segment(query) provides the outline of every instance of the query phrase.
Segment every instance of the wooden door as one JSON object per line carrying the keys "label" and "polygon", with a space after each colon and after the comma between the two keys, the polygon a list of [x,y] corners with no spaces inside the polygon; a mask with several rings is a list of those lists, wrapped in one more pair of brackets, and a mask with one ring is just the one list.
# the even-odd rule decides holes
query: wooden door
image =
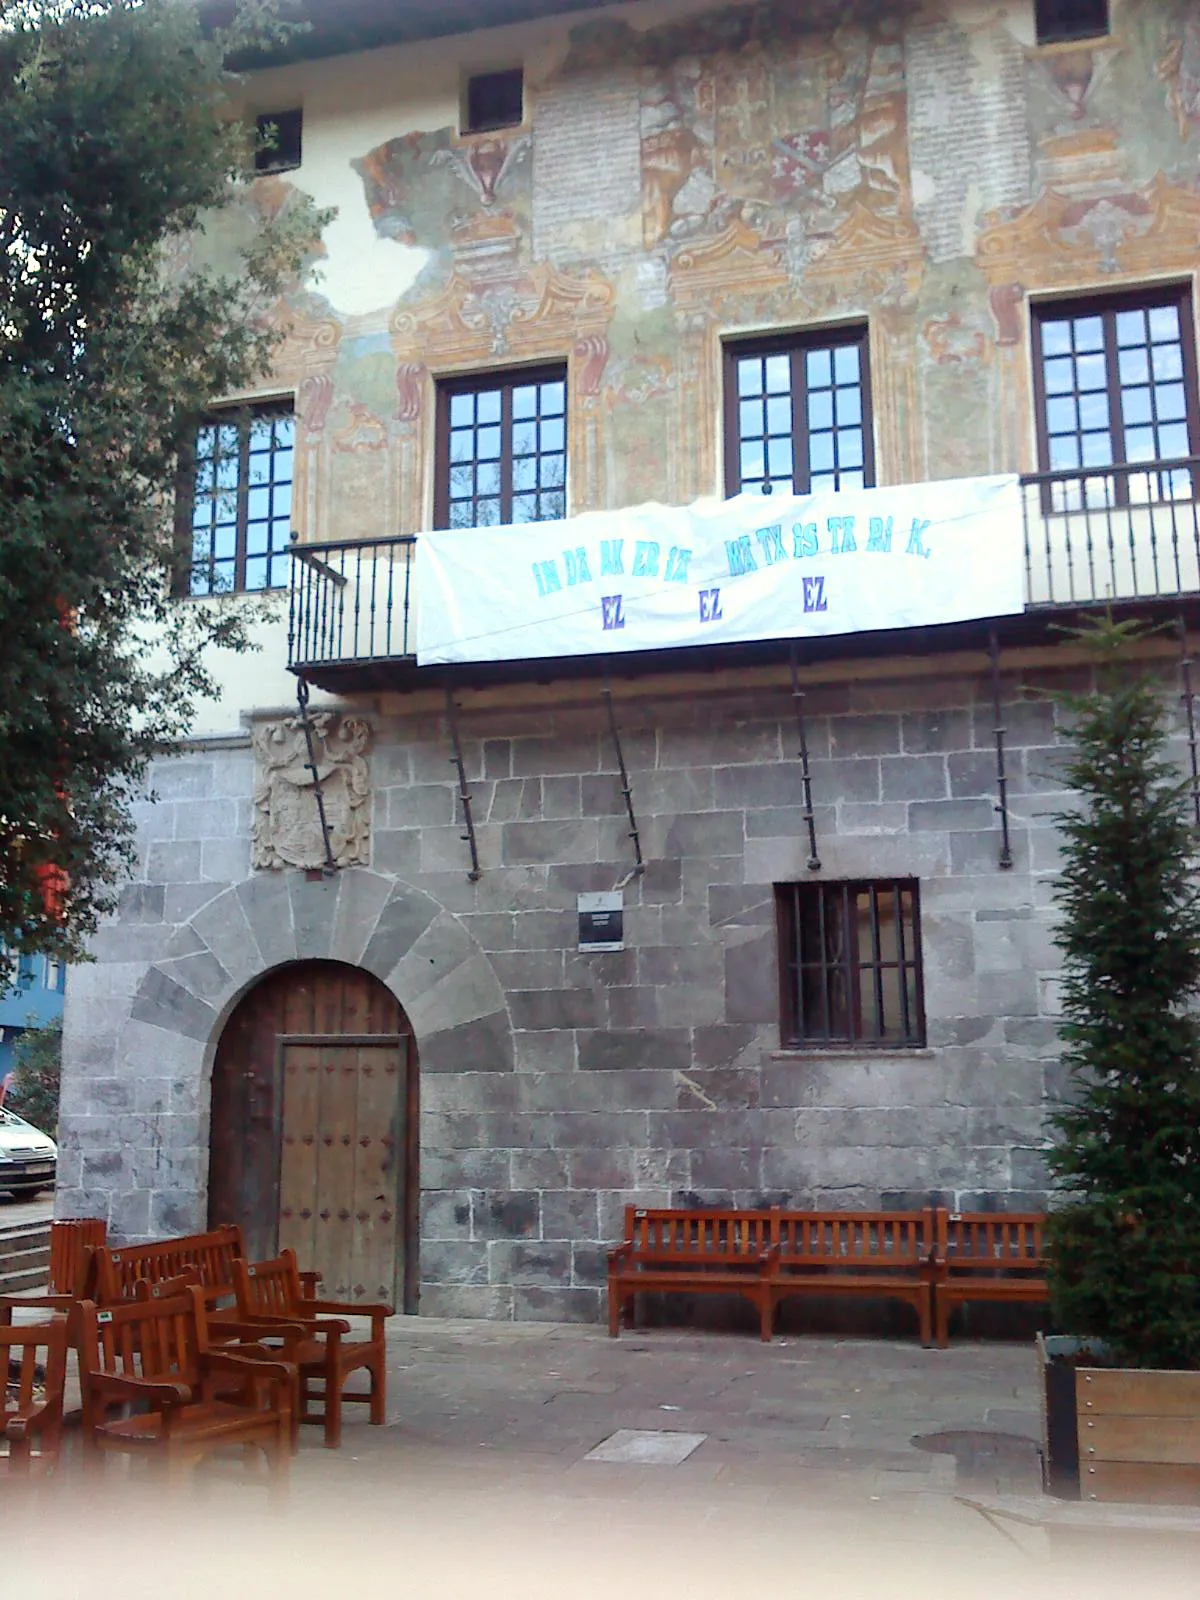
{"label": "wooden door", "polygon": [[403,1230],[396,1173],[405,1149],[405,1095],[409,1038],[364,1036],[331,1042],[320,1036],[280,1039],[282,1107],[278,1247],[292,1247],[307,1266],[322,1273],[323,1293],[331,1298],[396,1303],[396,1280],[403,1281]]}
{"label": "wooden door", "polygon": [[418,1173],[417,1058],[409,1024],[398,1002],[376,977],[339,962],[302,962],[273,972],[244,996],[222,1031],[214,1064],[209,1201],[210,1222],[238,1221],[244,1231],[248,1254],[266,1258],[285,1245],[295,1247],[302,1268],[323,1271],[330,1295],[377,1300],[416,1310]]}

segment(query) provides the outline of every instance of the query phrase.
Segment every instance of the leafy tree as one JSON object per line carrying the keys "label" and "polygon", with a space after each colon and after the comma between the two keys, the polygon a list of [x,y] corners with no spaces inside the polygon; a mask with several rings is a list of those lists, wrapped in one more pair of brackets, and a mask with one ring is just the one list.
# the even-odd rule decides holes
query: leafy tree
{"label": "leafy tree", "polygon": [[[246,389],[267,370],[280,330],[280,297],[294,285],[325,219],[294,191],[252,187],[253,137],[230,112],[229,53],[279,36],[271,0],[242,0],[229,30],[205,34],[195,5],[166,0],[0,0],[0,682],[0,945],[75,955],[111,900],[133,839],[128,810],[154,750],[185,729],[198,696],[212,691],[204,660],[211,645],[244,650],[250,641],[245,601],[173,604],[165,575],[178,561],[170,509],[181,450],[198,413],[215,397]],[[211,245],[223,230],[241,240],[221,258]]]}
{"label": "leafy tree", "polygon": [[1200,983],[1200,899],[1188,786],[1167,756],[1168,722],[1161,681],[1135,662],[1143,628],[1105,618],[1080,631],[1097,666],[1093,693],[1062,699],[1074,718],[1067,780],[1081,807],[1057,818],[1064,837],[1064,864],[1057,897],[1063,916],[1057,940],[1064,954],[1064,1057],[1071,1069],[1077,1097],[1054,1120],[1061,1138],[1050,1160],[1066,1203],[1051,1217],[1051,1293],[1060,1326],[1108,1341],[1119,1363],[1150,1367],[1200,1368],[1200,1021],[1194,1008]]}
{"label": "leafy tree", "polygon": [[12,1082],[7,1099],[10,1109],[52,1137],[56,1137],[59,1109],[62,1039],[62,1022],[57,1020],[41,1027],[29,1028],[19,1036],[13,1048],[14,1069]]}

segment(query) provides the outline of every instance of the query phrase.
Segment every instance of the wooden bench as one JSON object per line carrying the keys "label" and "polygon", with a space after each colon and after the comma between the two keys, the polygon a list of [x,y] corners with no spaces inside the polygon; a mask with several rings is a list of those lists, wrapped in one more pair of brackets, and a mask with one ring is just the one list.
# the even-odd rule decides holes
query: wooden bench
{"label": "wooden bench", "polygon": [[954,1307],[972,1301],[1043,1303],[1048,1302],[1047,1265],[1043,1242],[1045,1216],[1041,1213],[1002,1213],[956,1212],[938,1208],[933,1265],[933,1282],[937,1345],[945,1349],[949,1342],[949,1317]]}
{"label": "wooden bench", "polygon": [[[105,1247],[94,1252],[95,1300],[104,1307],[135,1299],[137,1283],[176,1279],[194,1270],[203,1291],[212,1331],[217,1331],[223,1321],[237,1321],[234,1261],[245,1258],[241,1228],[231,1223],[206,1232],[136,1245]],[[321,1274],[306,1271],[299,1276],[305,1298],[312,1300]]]}
{"label": "wooden bench", "polygon": [[780,1302],[797,1295],[842,1296],[849,1295],[893,1299],[912,1306],[917,1314],[922,1345],[931,1344],[931,1262],[935,1233],[933,1208],[916,1211],[825,1212],[773,1209],[770,1215],[771,1258],[767,1281],[772,1315]]}
{"label": "wooden bench", "polygon": [[163,1460],[171,1483],[179,1484],[205,1455],[234,1446],[255,1446],[266,1459],[273,1496],[280,1498],[286,1493],[292,1448],[296,1369],[268,1359],[264,1349],[253,1359],[210,1344],[204,1290],[192,1286],[174,1297],[148,1297],[103,1308],[86,1299],[79,1307],[79,1358],[85,1444],[91,1454],[102,1457],[112,1452]]}
{"label": "wooden bench", "polygon": [[724,1210],[687,1211],[676,1209],[651,1209],[626,1206],[624,1241],[608,1254],[609,1336],[618,1337],[622,1321],[638,1293],[737,1294],[749,1299],[759,1311],[761,1339],[770,1341],[772,1314],[769,1282],[771,1213]]}

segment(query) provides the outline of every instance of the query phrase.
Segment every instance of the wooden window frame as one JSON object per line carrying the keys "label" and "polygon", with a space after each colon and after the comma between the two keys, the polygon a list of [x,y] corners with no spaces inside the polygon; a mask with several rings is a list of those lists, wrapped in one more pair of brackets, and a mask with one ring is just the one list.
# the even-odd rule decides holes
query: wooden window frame
{"label": "wooden window frame", "polygon": [[868,322],[841,327],[809,329],[784,335],[770,335],[726,340],[723,345],[723,413],[725,497],[732,497],[741,492],[741,438],[739,422],[737,368],[739,357],[752,356],[787,355],[790,361],[792,412],[792,457],[794,493],[810,493],[811,478],[807,408],[807,377],[804,358],[811,350],[855,346],[859,352],[862,407],[863,460],[862,471],[864,489],[876,486],[876,467]]}
{"label": "wooden window frame", "polygon": [[511,526],[513,501],[512,398],[515,388],[560,381],[564,386],[564,481],[563,486],[564,514],[568,513],[567,493],[570,462],[570,391],[568,363],[564,360],[531,367],[509,368],[472,373],[439,380],[436,386],[433,517],[435,530],[470,532],[470,529],[450,530],[450,406],[453,396],[497,388],[501,390],[500,523],[483,528]]}
{"label": "wooden window frame", "polygon": [[[925,1048],[926,1030],[919,881],[913,877],[781,883],[775,886],[779,981],[781,1048],[798,1051],[885,1052]],[[849,902],[863,893],[870,895],[873,932],[873,961],[864,964],[853,958],[853,946],[848,938],[841,963],[829,962],[824,956],[813,965],[821,969],[824,1007],[828,1011],[827,973],[838,964],[844,968],[851,1031],[845,1036],[830,1032],[828,1015],[824,1032],[806,1031],[803,1010],[802,964],[798,932],[798,912],[801,896],[817,896],[823,922],[827,902],[835,896],[842,897],[847,928]],[[873,974],[877,1015],[883,1012],[882,973],[894,969],[898,972],[904,1036],[900,1038],[872,1038],[863,1034],[862,980],[865,972]],[[903,918],[897,918],[897,960],[881,958],[877,902],[881,894],[890,893],[898,897],[903,892],[912,895],[912,952],[907,951]],[[910,1012],[906,976],[911,970],[914,980],[914,1001]]]}
{"label": "wooden window frame", "polygon": [[[1154,473],[1155,461],[1129,463],[1125,450],[1125,426],[1121,402],[1122,388],[1118,366],[1115,317],[1121,312],[1172,306],[1177,310],[1180,325],[1186,424],[1190,456],[1200,456],[1200,384],[1198,378],[1194,309],[1190,285],[1186,281],[1161,285],[1035,300],[1030,307],[1030,350],[1039,472],[1048,474],[1055,471],[1050,465],[1050,441],[1042,330],[1045,321],[1098,315],[1106,325],[1104,352],[1110,432],[1114,459],[1110,465],[1063,470],[1067,477],[1076,476],[1081,480],[1113,476],[1113,505],[1128,505],[1129,471]],[[1043,495],[1044,510],[1052,510],[1049,493]]]}
{"label": "wooden window frame", "polygon": [[[177,557],[171,585],[177,598],[211,599],[230,594],[255,593],[277,593],[288,587],[288,579],[261,589],[246,590],[246,582],[249,494],[249,447],[252,422],[260,416],[296,416],[293,400],[285,397],[228,406],[207,413],[197,420],[180,458],[180,471],[177,481],[175,526]],[[236,422],[239,432],[239,454],[233,589],[217,589],[197,594],[191,587],[195,567],[193,517],[197,463],[196,441],[200,428],[228,426]],[[267,533],[269,570],[277,559],[287,560],[286,552],[272,551]],[[295,451],[297,442],[293,436],[293,499],[292,514],[294,518]]]}

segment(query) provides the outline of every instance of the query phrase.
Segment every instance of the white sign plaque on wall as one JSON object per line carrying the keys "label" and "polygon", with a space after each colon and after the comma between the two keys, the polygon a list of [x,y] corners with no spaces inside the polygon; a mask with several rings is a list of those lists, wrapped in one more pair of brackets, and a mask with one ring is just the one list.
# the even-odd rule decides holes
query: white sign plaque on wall
{"label": "white sign plaque on wall", "polygon": [[579,931],[579,950],[589,952],[604,952],[623,950],[623,893],[617,891],[584,893],[578,895]]}
{"label": "white sign plaque on wall", "polygon": [[1017,476],[1005,475],[799,496],[743,494],[729,500],[676,507],[654,504],[553,522],[425,533],[417,539],[417,659],[421,665],[521,660],[839,635],[940,625],[1019,613],[1025,608],[1022,496]]}

